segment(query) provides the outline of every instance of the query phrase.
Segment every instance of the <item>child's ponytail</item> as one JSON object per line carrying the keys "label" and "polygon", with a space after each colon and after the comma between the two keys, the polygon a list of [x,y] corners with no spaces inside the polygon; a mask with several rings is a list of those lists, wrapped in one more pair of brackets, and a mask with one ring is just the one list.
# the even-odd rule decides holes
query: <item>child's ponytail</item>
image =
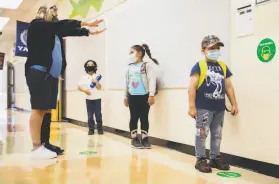
{"label": "child's ponytail", "polygon": [[148,45],[144,44],[142,46],[145,50],[147,55],[148,55],[151,60],[153,60],[154,63],[158,65],[159,65],[159,63],[156,59],[152,58],[151,52]]}

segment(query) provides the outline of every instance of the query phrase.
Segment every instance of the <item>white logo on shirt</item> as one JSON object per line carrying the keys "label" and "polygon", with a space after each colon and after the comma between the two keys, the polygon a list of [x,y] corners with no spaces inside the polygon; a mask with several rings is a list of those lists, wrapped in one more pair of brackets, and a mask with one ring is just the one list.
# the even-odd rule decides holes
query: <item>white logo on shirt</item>
{"label": "white logo on shirt", "polygon": [[[224,76],[223,76],[219,73],[217,73],[210,69],[213,69],[213,68],[208,67],[210,68],[207,70],[206,83],[207,86],[213,85],[217,87],[216,88],[213,93],[205,93],[205,97],[211,99],[217,99],[215,100],[223,99],[226,97],[224,96],[226,95],[222,94],[223,89],[222,84],[223,79],[224,81]],[[221,70],[223,69],[216,67],[214,69]]]}

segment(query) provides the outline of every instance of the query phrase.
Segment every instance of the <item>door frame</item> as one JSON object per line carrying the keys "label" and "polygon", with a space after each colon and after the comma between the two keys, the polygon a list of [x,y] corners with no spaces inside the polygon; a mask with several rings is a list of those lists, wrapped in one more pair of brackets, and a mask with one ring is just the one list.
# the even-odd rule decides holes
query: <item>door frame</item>
{"label": "door frame", "polygon": [[[15,71],[14,67],[12,63],[7,61],[6,64],[7,62],[7,108],[10,109],[14,107],[15,105]],[[10,89],[11,87],[12,89],[12,90]]]}

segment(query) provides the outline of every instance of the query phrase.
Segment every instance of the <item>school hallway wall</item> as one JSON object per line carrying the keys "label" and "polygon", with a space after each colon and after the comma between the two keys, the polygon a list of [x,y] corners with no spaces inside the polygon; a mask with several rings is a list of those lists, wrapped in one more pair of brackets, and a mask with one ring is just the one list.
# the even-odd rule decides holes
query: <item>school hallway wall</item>
{"label": "school hallway wall", "polygon": [[[230,59],[229,66],[234,75],[232,79],[234,84],[240,111],[239,117],[234,117],[226,113],[221,152],[279,165],[279,145],[272,143],[279,138],[277,132],[279,126],[276,113],[279,111],[279,100],[277,96],[279,88],[275,84],[274,78],[278,78],[278,72],[276,72],[278,57],[276,56],[271,64],[262,64],[256,57],[256,48],[261,39],[267,37],[271,37],[275,40],[279,40],[278,35],[279,25],[274,23],[273,19],[278,15],[279,2],[277,1],[261,5],[255,8],[255,14],[256,26],[254,35],[242,38],[236,38],[236,22],[235,17],[237,8],[252,3],[254,6],[254,1],[233,0],[230,5],[231,26],[230,47]],[[168,140],[189,145],[194,145],[195,139],[195,122],[187,115],[188,107],[188,93],[187,89],[167,89],[161,91],[157,98],[156,103],[151,109],[150,118],[150,136]],[[129,130],[129,110],[123,106],[123,97],[124,91],[120,90],[105,90],[104,109],[103,107],[104,119],[104,125],[114,128],[127,131]],[[83,121],[87,120],[84,98],[79,92],[75,91],[67,92],[67,107],[66,116],[72,119]],[[206,146],[209,147],[209,139]]]}
{"label": "school hallway wall", "polygon": [[[251,3],[254,4],[253,0],[231,0],[230,9],[231,22],[230,35],[230,62],[229,66],[233,73],[233,81],[239,105],[240,113],[236,118],[226,114],[224,131],[221,151],[227,153],[234,155],[279,165],[279,145],[272,143],[278,140],[278,131],[279,127],[278,120],[279,102],[278,96],[279,92],[279,88],[275,81],[279,74],[277,71],[278,65],[278,53],[272,62],[264,64],[257,59],[256,51],[258,43],[267,36],[279,43],[279,25],[274,22],[279,13],[279,2],[275,1],[255,7],[255,34],[244,38],[236,38],[236,9],[240,7]],[[187,89],[165,89],[160,92],[155,105],[151,108],[150,119],[150,136],[168,140],[189,145],[194,145],[195,139],[195,122],[187,115],[188,107],[188,93]],[[123,106],[124,90],[109,90],[105,89],[104,94],[103,103],[104,125],[110,127],[127,131],[129,130],[129,110]],[[67,104],[65,117],[81,121],[87,121],[86,109],[84,96],[76,90],[67,91]],[[23,105],[29,104],[28,94],[16,94],[16,104]],[[70,49],[66,52],[73,52]],[[137,7],[129,7],[133,9]]]}

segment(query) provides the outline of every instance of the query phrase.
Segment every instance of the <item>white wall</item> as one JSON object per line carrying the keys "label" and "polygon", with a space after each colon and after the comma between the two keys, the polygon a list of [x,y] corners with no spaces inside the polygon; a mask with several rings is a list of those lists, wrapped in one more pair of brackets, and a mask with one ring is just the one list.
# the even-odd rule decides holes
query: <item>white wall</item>
{"label": "white wall", "polygon": [[[279,144],[272,143],[279,139],[278,134],[279,126],[278,122],[279,100],[277,97],[279,93],[278,83],[276,79],[279,78],[277,70],[279,68],[278,55],[274,58],[273,62],[266,64],[261,63],[256,56],[256,48],[261,39],[269,36],[279,43],[279,25],[272,21],[278,16],[279,2],[277,1],[259,6],[255,9],[255,18],[256,24],[255,31],[255,35],[238,39],[235,35],[236,24],[235,19],[236,9],[240,6],[255,1],[237,0],[232,0],[231,4],[230,59],[230,65],[231,69],[234,74],[233,81],[235,88],[240,110],[240,115],[236,118],[227,114],[225,118],[225,123],[222,146],[222,151],[226,153],[275,164],[279,164]],[[195,133],[195,122],[187,116],[188,106],[187,89],[168,89],[161,92],[157,99],[156,105],[151,108],[150,121],[150,135],[154,137],[170,140],[190,145],[194,145]],[[128,109],[123,106],[123,90],[105,90],[105,107],[103,111],[105,118],[105,125],[111,127],[128,131],[129,113]],[[86,121],[86,116],[84,99],[77,91],[73,91],[67,94],[68,103],[66,116],[76,119]]]}
{"label": "white wall", "polygon": [[31,109],[30,101],[30,97],[24,74],[25,69],[24,68],[26,60],[26,58],[22,57],[15,57],[14,55],[13,48],[12,48],[7,52],[6,53],[4,70],[0,72],[0,83],[1,89],[0,93],[1,99],[1,106],[3,103],[6,109],[7,107],[7,65],[6,65],[8,61],[12,63],[14,67],[15,71],[15,82],[14,80],[15,91],[14,95],[15,101],[15,106],[21,108],[23,108],[29,110]]}
{"label": "white wall", "polygon": [[[187,144],[193,145],[195,137],[195,125],[192,119],[188,117],[187,112],[188,104],[187,89],[169,89],[161,91],[156,104],[151,110],[150,121],[151,119],[150,128],[150,135],[156,137]],[[104,118],[104,124],[107,126],[128,131],[129,114],[129,110],[123,106],[124,90],[108,90],[107,85],[109,81],[104,82],[105,94],[103,110]],[[68,64],[67,75],[73,75],[73,72],[68,72],[80,68],[76,65],[83,65],[77,59],[77,54],[82,56],[79,58],[84,58],[83,53],[93,57],[94,45],[99,44],[101,48],[103,44],[95,38],[95,43],[92,38],[91,48],[92,52],[91,55],[87,52],[88,48],[84,48],[81,52],[75,52],[76,47],[77,45],[84,46],[82,45],[90,46],[86,43],[83,43],[87,40],[78,38],[67,42],[67,56]],[[78,120],[87,121],[85,105],[85,101],[83,95],[76,91],[70,90],[72,91],[67,91],[66,117]],[[104,76],[110,75],[109,71],[115,67],[111,68],[108,70],[111,65],[106,56],[105,66],[107,67]],[[137,11],[137,3],[131,3],[130,11]],[[141,7],[144,2],[147,6],[151,6],[149,2],[146,0],[141,2]],[[173,14],[174,6],[166,13]],[[156,13],[157,4],[153,3],[154,9],[154,13]],[[166,30],[171,22],[168,23],[162,22],[162,24],[166,25]],[[200,45],[201,40],[197,40],[197,43],[192,43],[195,45]],[[125,3],[125,7],[130,2],[136,0],[130,0]],[[190,7],[192,3],[196,2],[192,1],[188,3]],[[117,10],[115,15],[122,13]],[[114,16],[110,11],[109,17]],[[124,74],[120,73],[117,75],[122,75],[124,79]],[[126,62],[124,57],[122,63]],[[176,61],[169,61],[175,64]],[[193,7],[198,6],[193,3]],[[193,62],[194,65],[194,61],[184,61],[187,62]],[[190,71],[188,67],[185,71]],[[229,11],[228,14],[223,16],[229,16]],[[106,49],[106,54],[110,54],[107,51]],[[227,1],[227,5],[229,5],[229,1]],[[134,34],[130,32],[126,34]],[[188,16],[191,16],[190,11]],[[109,23],[108,25],[108,32],[109,30]],[[175,46],[169,46],[174,48]],[[104,16],[106,19],[106,14]],[[202,58],[197,58],[198,60]],[[128,49],[127,54],[128,56]]]}
{"label": "white wall", "polygon": [[28,110],[31,110],[30,97],[30,96],[27,84],[26,85],[25,70],[25,66],[26,58],[24,57],[14,57],[13,66],[14,66],[15,74],[15,94],[14,92],[15,98],[15,106],[21,108]]}
{"label": "white wall", "polygon": [[223,143],[223,150],[230,153],[279,165],[279,144],[275,141],[279,139],[278,129],[279,130],[278,118],[279,104],[278,93],[279,95],[279,86],[277,85],[279,76],[278,70],[279,66],[279,58],[278,52],[272,62],[268,63],[263,63],[258,60],[256,49],[261,40],[268,37],[272,39],[279,45],[279,24],[275,20],[279,15],[279,1],[275,1],[255,7],[255,34],[244,38],[236,38],[236,25],[235,14],[238,7],[251,3],[255,4],[253,0],[231,0],[231,68],[234,74],[233,80],[236,90],[241,114],[237,119],[228,119],[224,133],[226,138]]}
{"label": "white wall", "polygon": [[[234,74],[233,81],[236,92],[240,110],[240,115],[236,118],[226,115],[222,146],[223,152],[279,165],[279,144],[276,142],[279,138],[278,132],[279,128],[278,120],[279,100],[277,97],[279,93],[279,89],[277,80],[279,76],[278,70],[279,66],[278,54],[271,63],[264,64],[259,61],[256,56],[256,47],[262,38],[269,37],[279,43],[279,24],[274,21],[279,16],[279,0],[256,7],[255,12],[255,22],[256,20],[255,34],[251,36],[242,38],[236,38],[235,31],[236,26],[235,21],[236,8],[247,3],[254,3],[254,0],[231,0],[230,62],[231,69]],[[188,106],[187,89],[168,89],[161,92],[157,99],[156,105],[152,107],[150,118],[150,135],[156,137],[187,144],[194,145],[195,132],[195,122],[187,116]],[[106,90],[104,101],[104,124],[111,127],[124,130],[128,130],[129,113],[128,109],[123,106],[123,90]],[[83,121],[86,121],[86,113],[84,96],[76,91],[67,91],[66,117]],[[15,102],[24,104],[28,97],[18,96]],[[0,82],[1,80],[1,71],[0,73]],[[77,49],[82,49],[78,46]]]}
{"label": "white wall", "polygon": [[[201,53],[201,41],[205,35],[214,34],[218,36],[226,46],[221,52],[220,60],[229,61],[228,51],[229,49],[229,28],[230,16],[229,9],[230,5],[229,0],[222,1],[218,0],[205,1],[203,0],[176,0],[175,3],[166,3],[166,1],[158,0],[144,1],[130,0],[119,7],[112,10],[104,15],[107,24],[106,39],[106,53],[108,68],[107,78],[109,78],[108,89],[124,89],[125,79],[120,73],[125,74],[128,62],[127,53],[132,45],[145,43],[150,46],[152,54],[160,63],[159,67],[162,74],[160,78],[162,82],[161,86],[164,88],[185,88],[189,86],[190,72],[193,65],[201,59],[204,59]],[[185,53],[192,53],[186,55]],[[147,60],[147,56],[144,60]]]}
{"label": "white wall", "polygon": [[14,48],[11,48],[9,52],[7,53],[8,61],[12,63],[14,67],[15,77],[14,85],[15,87],[15,91],[14,95],[15,101],[15,106],[21,108],[29,110],[31,110],[30,97],[28,87],[26,83],[25,76],[25,66],[26,58],[24,57],[15,57],[13,52]]}

